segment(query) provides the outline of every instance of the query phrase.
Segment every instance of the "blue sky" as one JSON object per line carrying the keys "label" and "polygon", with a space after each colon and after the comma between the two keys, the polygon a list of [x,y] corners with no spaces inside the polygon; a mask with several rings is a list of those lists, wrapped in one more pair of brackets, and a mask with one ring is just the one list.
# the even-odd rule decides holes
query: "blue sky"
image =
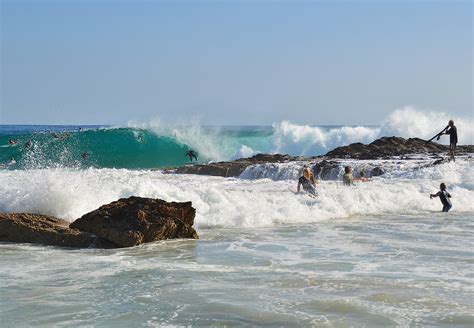
{"label": "blue sky", "polygon": [[441,110],[459,116],[472,116],[473,104],[472,28],[473,2],[431,1],[114,1],[49,1],[1,0],[1,99],[0,124],[124,124],[130,121],[146,122],[158,118],[164,121],[200,120],[204,124],[269,124],[283,120],[308,124],[377,124],[390,112],[401,106],[412,105],[420,109]]}

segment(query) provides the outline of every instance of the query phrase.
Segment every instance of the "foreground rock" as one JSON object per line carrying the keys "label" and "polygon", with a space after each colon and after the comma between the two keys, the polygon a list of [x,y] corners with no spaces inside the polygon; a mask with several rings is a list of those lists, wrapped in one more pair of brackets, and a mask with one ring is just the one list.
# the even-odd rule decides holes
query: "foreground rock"
{"label": "foreground rock", "polygon": [[114,244],[117,247],[128,247],[138,245],[142,243],[174,238],[199,238],[193,227],[195,214],[195,210],[190,202],[179,203],[175,202],[168,202],[157,199],[135,197],[131,197],[127,199],[122,199],[100,207],[100,208],[85,215],[73,222],[69,227],[91,233]]}
{"label": "foreground rock", "polygon": [[[404,156],[414,154],[433,154],[448,153],[449,147],[445,145],[438,144],[433,142],[426,142],[425,140],[417,138],[412,138],[406,139],[399,137],[382,137],[367,145],[360,143],[354,143],[347,146],[339,147],[327,153],[325,156],[332,158],[370,159],[390,158],[398,156]],[[457,151],[458,154],[474,152],[474,146],[470,145],[458,146]]]}
{"label": "foreground rock", "polygon": [[67,221],[48,216],[35,214],[21,213],[0,213],[0,241],[24,243],[34,243],[57,246],[70,247],[88,247],[96,241],[94,236],[89,233],[84,232],[74,229],[69,228],[69,224]]}

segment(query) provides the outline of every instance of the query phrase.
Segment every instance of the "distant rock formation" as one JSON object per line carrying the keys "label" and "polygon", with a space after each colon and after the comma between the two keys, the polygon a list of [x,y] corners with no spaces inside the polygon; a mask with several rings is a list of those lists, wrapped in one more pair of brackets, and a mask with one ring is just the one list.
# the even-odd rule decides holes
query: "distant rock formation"
{"label": "distant rock formation", "polygon": [[238,177],[249,165],[268,163],[282,163],[302,159],[299,157],[293,157],[288,155],[276,154],[272,155],[268,154],[258,154],[249,158],[244,158],[232,161],[221,162],[205,164],[187,165],[176,169],[171,173],[186,174],[192,174],[227,177]]}
{"label": "distant rock formation", "polygon": [[[329,152],[325,156],[303,157],[294,157],[289,155],[275,154],[259,154],[249,158],[244,158],[232,161],[221,162],[205,164],[193,164],[166,171],[167,173],[192,174],[227,177],[239,177],[249,166],[253,165],[273,163],[285,163],[293,161],[303,161],[312,162],[317,161],[316,165],[312,166],[313,172],[323,180],[329,179],[335,175],[341,170],[341,163],[336,159],[388,159],[396,157],[419,154],[428,154],[432,155],[447,154],[449,150],[448,146],[426,141],[422,139],[416,138],[405,139],[400,137],[382,137],[367,145],[360,143],[354,143],[347,146],[339,147]],[[457,154],[470,153],[474,153],[474,145],[457,146]],[[377,176],[384,173],[383,169],[379,167],[369,172],[371,176]]]}
{"label": "distant rock formation", "polygon": [[23,243],[35,243],[49,245],[68,247],[87,247],[94,242],[94,238],[91,234],[74,229],[69,228],[69,224],[67,221],[44,215],[21,213],[0,213],[0,241]]}
{"label": "distant rock formation", "polygon": [[[450,150],[448,146],[430,142],[429,143],[422,139],[414,138],[405,139],[400,137],[382,137],[367,145],[360,143],[354,143],[347,146],[339,147],[327,153],[325,156],[332,158],[370,159],[390,158],[398,156],[403,156],[413,154],[433,154],[446,153]],[[465,146],[457,146],[457,153],[474,153],[474,146],[470,145]]]}
{"label": "distant rock formation", "polygon": [[96,210],[86,214],[72,223],[69,227],[94,234],[101,238],[113,243],[117,247],[129,247],[138,245],[144,243],[173,238],[190,238],[199,239],[198,235],[193,227],[195,214],[195,210],[190,202],[179,203],[175,202],[167,202],[159,199],[132,197],[126,199],[122,199],[103,206]]}
{"label": "distant rock formation", "polygon": [[26,243],[35,243],[56,246],[85,248],[86,247],[110,248],[135,246],[144,243],[167,239],[182,238],[199,238],[193,226],[194,222],[195,212],[191,202],[168,202],[158,199],[131,197],[126,199],[122,199],[103,206],[96,210],[86,214],[69,225],[65,220],[43,215],[23,213],[0,213],[0,241]]}

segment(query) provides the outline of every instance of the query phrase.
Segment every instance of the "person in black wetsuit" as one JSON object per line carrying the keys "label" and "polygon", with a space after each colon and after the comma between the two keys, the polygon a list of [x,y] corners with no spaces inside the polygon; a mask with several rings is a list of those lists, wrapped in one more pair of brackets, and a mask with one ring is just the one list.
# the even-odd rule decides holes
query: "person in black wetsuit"
{"label": "person in black wetsuit", "polygon": [[198,159],[197,160],[197,155],[195,151],[191,150],[190,150],[184,155],[189,157],[191,162],[192,162],[193,158],[197,161]]}
{"label": "person in black wetsuit", "polygon": [[454,124],[453,120],[450,120],[448,124],[447,129],[445,132],[445,134],[449,134],[450,136],[450,154],[451,158],[449,159],[455,161],[455,155],[456,147],[458,140],[457,133],[457,129],[455,125]]}
{"label": "person in black wetsuit", "polygon": [[435,194],[430,194],[430,199],[432,199],[434,197],[440,197],[440,199],[443,205],[442,212],[447,212],[451,209],[452,205],[451,201],[450,200],[451,196],[449,192],[445,189],[447,189],[445,184],[441,182],[440,187],[440,191],[439,191]]}
{"label": "person in black wetsuit", "polygon": [[315,186],[316,182],[314,178],[314,174],[311,172],[309,168],[305,166],[303,170],[303,176],[300,177],[298,181],[297,191],[299,194],[300,190],[301,185],[302,186],[304,191],[308,192],[309,194],[313,196],[317,196],[317,194]]}

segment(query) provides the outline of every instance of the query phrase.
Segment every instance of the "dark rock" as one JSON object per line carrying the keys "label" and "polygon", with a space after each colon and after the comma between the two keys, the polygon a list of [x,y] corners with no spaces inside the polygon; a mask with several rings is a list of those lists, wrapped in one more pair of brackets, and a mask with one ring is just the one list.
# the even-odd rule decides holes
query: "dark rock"
{"label": "dark rock", "polygon": [[[396,157],[396,156],[403,157],[406,155],[415,154],[431,154],[446,153],[450,150],[448,146],[426,141],[418,138],[412,138],[406,139],[399,137],[382,137],[367,145],[359,143],[355,143],[347,146],[339,147],[327,153],[326,156],[333,158],[373,159]],[[470,145],[464,146],[457,146],[457,154],[474,152],[474,146]]]}
{"label": "dark rock", "polygon": [[300,158],[281,154],[258,154],[248,158],[244,158],[232,161],[212,163],[207,164],[189,165],[182,167],[180,167],[173,171],[167,171],[169,172],[181,174],[192,174],[216,176],[229,177],[238,177],[249,165],[268,163],[282,163],[297,160]]}
{"label": "dark rock", "polygon": [[138,245],[142,243],[174,238],[199,238],[193,227],[195,214],[195,210],[190,202],[179,203],[175,202],[168,202],[157,199],[135,197],[131,197],[126,199],[122,199],[100,207],[100,208],[85,215],[73,222],[69,227],[92,233],[103,239],[107,240],[119,247],[128,247]]}
{"label": "dark rock", "polygon": [[[284,163],[294,161],[314,162],[315,159],[321,161],[312,167],[314,174],[323,180],[332,179],[340,173],[341,168],[341,164],[327,159],[388,159],[396,157],[400,159],[413,159],[413,155],[417,154],[426,159],[426,155],[437,156],[441,153],[447,154],[449,150],[448,146],[426,141],[418,138],[405,139],[400,137],[382,137],[367,145],[360,143],[354,143],[347,146],[337,148],[329,152],[325,156],[303,157],[293,157],[288,155],[276,154],[258,154],[249,158],[244,158],[232,161],[203,164],[188,165],[171,170],[166,170],[165,173],[194,174],[228,177],[239,177],[249,166],[254,165],[274,163]],[[457,155],[474,153],[474,145],[457,146]]]}
{"label": "dark rock", "polygon": [[385,172],[382,167],[376,167],[372,169],[370,173],[370,176],[374,177],[376,176],[380,176],[386,173]]}
{"label": "dark rock", "polygon": [[338,175],[341,169],[341,162],[323,160],[313,165],[312,170],[315,177],[321,180],[328,180],[335,179]]}
{"label": "dark rock", "polygon": [[446,160],[442,158],[440,159],[439,159],[433,162],[432,165],[437,165],[445,163],[446,161]]}
{"label": "dark rock", "polygon": [[69,247],[88,247],[92,244],[96,243],[95,238],[91,234],[74,229],[68,227],[69,223],[63,220],[49,216],[25,213],[0,213],[0,241],[24,243],[35,243],[47,245]]}

